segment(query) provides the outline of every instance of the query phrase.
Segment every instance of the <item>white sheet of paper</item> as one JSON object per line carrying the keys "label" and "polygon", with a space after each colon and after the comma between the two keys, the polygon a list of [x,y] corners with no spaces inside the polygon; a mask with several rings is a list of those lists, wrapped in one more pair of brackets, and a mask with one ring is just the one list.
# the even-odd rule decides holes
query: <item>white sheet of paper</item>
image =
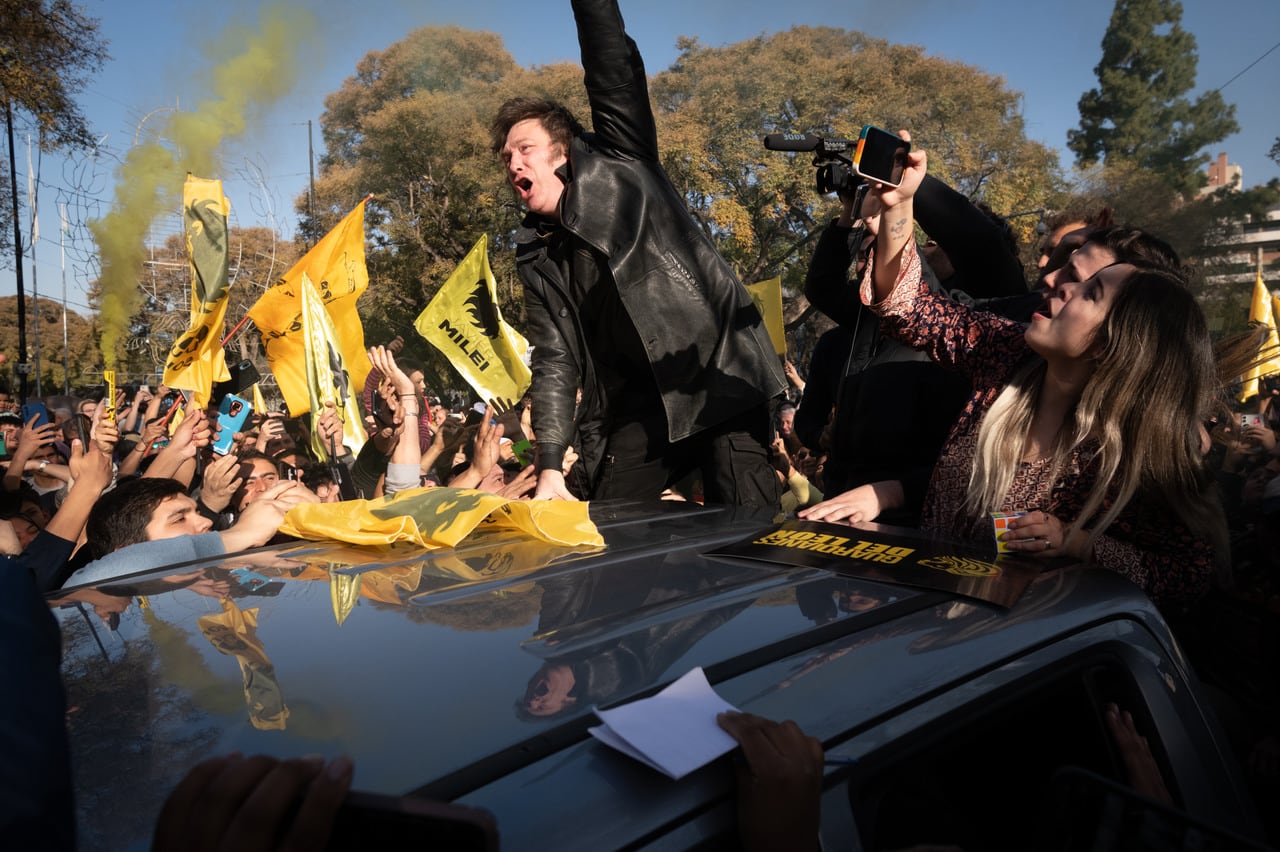
{"label": "white sheet of paper", "polygon": [[608,710],[594,710],[605,725],[589,729],[590,733],[602,742],[674,778],[678,779],[733,749],[738,743],[717,725],[716,717],[720,712],[737,710],[711,688],[701,667],[692,670],[654,696]]}

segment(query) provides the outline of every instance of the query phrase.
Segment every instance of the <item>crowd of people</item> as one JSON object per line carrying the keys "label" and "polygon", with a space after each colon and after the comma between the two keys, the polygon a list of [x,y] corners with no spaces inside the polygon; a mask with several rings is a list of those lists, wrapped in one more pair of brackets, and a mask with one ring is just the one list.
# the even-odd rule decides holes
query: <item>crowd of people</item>
{"label": "crowd of people", "polygon": [[[1215,347],[1180,260],[1167,243],[1139,229],[1115,225],[1105,210],[1049,222],[1036,280],[1027,281],[1007,224],[929,175],[924,151],[904,153],[902,182],[847,192],[839,215],[820,233],[806,281],[806,296],[837,325],[819,340],[805,369],[778,360],[752,302],[675,191],[661,168],[643,64],[611,0],[574,0],[594,132],[587,132],[561,104],[521,97],[504,104],[492,128],[492,144],[527,215],[514,241],[533,351],[530,395],[510,409],[482,402],[453,412],[424,384],[425,368],[404,355],[401,338],[373,348],[360,413],[370,439],[354,453],[343,445],[343,422],[332,406],[312,420],[263,410],[233,435],[221,435],[216,404],[203,409],[175,389],[133,387],[70,407],[54,399],[24,419],[16,399],[0,398],[4,474],[0,497],[0,550],[39,592],[266,544],[293,505],[385,496],[429,485],[478,488],[514,499],[604,499],[621,496],[737,503],[829,522],[883,521],[957,539],[992,541],[991,513],[1015,514],[1002,543],[1010,552],[1094,562],[1132,579],[1179,624],[1212,592],[1279,614],[1280,384],[1264,380],[1256,397],[1231,406],[1228,384],[1258,351],[1243,339]],[[216,776],[310,792],[302,810],[341,799],[351,765],[223,758],[198,767],[171,800],[157,838],[180,837],[175,815]],[[724,721],[762,777],[761,737],[820,764],[821,750],[799,732],[751,718]],[[798,824],[811,827],[817,813],[815,779],[805,777]],[[1275,685],[1259,705],[1274,723]],[[1257,742],[1279,755],[1273,726]]]}

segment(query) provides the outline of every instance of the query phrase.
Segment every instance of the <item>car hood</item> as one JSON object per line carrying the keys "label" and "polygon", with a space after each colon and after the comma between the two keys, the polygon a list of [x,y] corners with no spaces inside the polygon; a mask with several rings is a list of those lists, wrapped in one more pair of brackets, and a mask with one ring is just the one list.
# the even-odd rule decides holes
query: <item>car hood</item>
{"label": "car hood", "polygon": [[[554,546],[503,533],[478,533],[454,548],[431,551],[405,546],[375,548],[312,542],[289,543],[50,594],[64,638],[64,673],[82,845],[119,848],[146,843],[163,799],[194,763],[227,752],[354,757],[358,790],[396,794],[417,791],[451,799],[581,739],[590,709],[650,693],[696,665],[708,669],[714,683],[840,636],[864,630],[875,642],[894,641],[905,615],[928,610],[932,627],[942,595],[804,568],[703,555],[769,527],[774,517],[737,509],[609,501],[590,509],[606,543],[603,548]],[[1003,624],[997,613],[980,624]]]}

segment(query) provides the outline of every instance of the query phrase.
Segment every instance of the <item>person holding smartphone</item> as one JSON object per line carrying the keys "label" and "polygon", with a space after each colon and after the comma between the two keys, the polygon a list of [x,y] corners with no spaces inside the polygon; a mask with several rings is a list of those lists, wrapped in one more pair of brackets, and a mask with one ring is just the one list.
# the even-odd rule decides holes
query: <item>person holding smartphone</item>
{"label": "person holding smartphone", "polygon": [[[658,495],[675,480],[700,467],[709,501],[776,508],[780,492],[767,457],[771,401],[786,391],[786,381],[760,315],[746,291],[689,212],[661,166],[643,62],[634,41],[627,35],[616,0],[573,0],[594,132],[588,134],[564,105],[528,96],[504,102],[491,126],[493,150],[501,156],[510,186],[528,212],[516,237],[516,269],[524,288],[532,362],[533,426],[538,438],[536,498],[568,499]],[[561,462],[570,444],[580,453],[568,483]]]}
{"label": "person holding smartphone", "polygon": [[[1220,391],[1215,355],[1205,316],[1177,270],[1133,260],[1107,263],[1081,279],[1057,278],[1029,326],[961,305],[934,293],[924,284],[912,230],[913,198],[926,172],[925,153],[913,150],[904,182],[896,188],[873,187],[881,208],[881,227],[860,298],[879,315],[885,332],[968,376],[975,389],[945,444],[925,497],[922,528],[954,538],[991,541],[990,512],[1021,513],[1001,539],[1005,547],[1025,554],[1088,560],[1128,577],[1159,604],[1193,601],[1207,592],[1227,553],[1226,525],[1214,484],[1203,468],[1202,425]],[[1088,241],[1077,253],[1105,249]]]}

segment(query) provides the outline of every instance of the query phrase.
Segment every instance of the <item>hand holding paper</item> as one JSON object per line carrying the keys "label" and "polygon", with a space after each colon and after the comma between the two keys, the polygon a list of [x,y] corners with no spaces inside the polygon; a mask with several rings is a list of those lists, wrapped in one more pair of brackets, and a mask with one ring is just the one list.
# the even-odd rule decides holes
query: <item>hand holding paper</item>
{"label": "hand holding paper", "polygon": [[609,710],[595,710],[596,714],[604,724],[588,731],[600,741],[642,762],[674,779],[678,779],[735,748],[737,744],[716,722],[717,714],[736,710],[712,690],[701,667],[695,668],[656,695]]}

